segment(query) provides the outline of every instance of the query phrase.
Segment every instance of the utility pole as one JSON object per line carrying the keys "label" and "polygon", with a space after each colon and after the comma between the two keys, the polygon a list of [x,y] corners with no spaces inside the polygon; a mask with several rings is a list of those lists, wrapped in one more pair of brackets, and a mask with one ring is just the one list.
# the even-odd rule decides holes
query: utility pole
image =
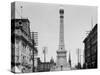
{"label": "utility pole", "polygon": [[79,47],[77,50],[77,54],[78,62],[79,64]]}
{"label": "utility pole", "polygon": [[91,18],[91,31],[93,27],[93,15]]}
{"label": "utility pole", "polygon": [[71,59],[70,50],[69,52],[69,63],[71,69]]}
{"label": "utility pole", "polygon": [[79,62],[81,66],[81,50],[79,50]]}
{"label": "utility pole", "polygon": [[22,19],[23,7],[24,6],[20,6],[21,10],[21,19]]}
{"label": "utility pole", "polygon": [[78,69],[80,69],[80,49],[78,47],[77,51],[77,55],[78,63]]}

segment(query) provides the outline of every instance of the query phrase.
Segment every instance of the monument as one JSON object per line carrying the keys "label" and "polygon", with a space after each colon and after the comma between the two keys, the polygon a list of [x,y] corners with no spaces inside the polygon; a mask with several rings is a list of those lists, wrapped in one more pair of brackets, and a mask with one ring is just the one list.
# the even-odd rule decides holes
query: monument
{"label": "monument", "polygon": [[57,55],[56,68],[57,71],[62,70],[66,70],[70,69],[70,67],[67,61],[67,55],[66,57],[67,51],[65,50],[64,37],[64,9],[60,9],[59,11],[60,17],[60,27],[59,40],[59,47],[57,51]]}

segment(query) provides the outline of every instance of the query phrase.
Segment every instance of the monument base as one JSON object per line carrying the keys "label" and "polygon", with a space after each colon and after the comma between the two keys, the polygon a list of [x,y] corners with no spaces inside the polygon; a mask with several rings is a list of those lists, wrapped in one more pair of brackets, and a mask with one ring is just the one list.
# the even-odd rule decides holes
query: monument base
{"label": "monument base", "polygon": [[67,66],[61,67],[60,66],[56,66],[52,68],[51,67],[51,71],[63,71],[72,70],[72,69],[68,64]]}

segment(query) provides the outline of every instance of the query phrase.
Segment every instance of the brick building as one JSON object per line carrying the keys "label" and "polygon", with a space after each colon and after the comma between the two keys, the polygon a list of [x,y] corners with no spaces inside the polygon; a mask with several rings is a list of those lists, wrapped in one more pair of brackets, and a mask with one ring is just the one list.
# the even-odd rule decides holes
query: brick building
{"label": "brick building", "polygon": [[[11,49],[12,47],[11,51],[12,49],[11,54],[11,66],[12,72],[33,72],[33,68],[34,64],[33,58],[34,54],[33,56],[33,51],[37,52],[36,51],[36,49],[34,49],[34,45],[31,38],[30,27],[30,23],[28,19],[12,19],[11,22]],[[17,71],[18,69],[20,71]],[[17,67],[17,70],[16,69]]]}
{"label": "brick building", "polygon": [[84,60],[85,58],[84,67],[87,68],[97,68],[97,23],[87,36],[84,40],[83,43],[84,41]]}
{"label": "brick building", "polygon": [[41,62],[40,58],[38,58],[38,64],[37,71],[40,72],[52,71],[53,67],[54,69],[55,64],[53,59],[50,60],[50,62]]}

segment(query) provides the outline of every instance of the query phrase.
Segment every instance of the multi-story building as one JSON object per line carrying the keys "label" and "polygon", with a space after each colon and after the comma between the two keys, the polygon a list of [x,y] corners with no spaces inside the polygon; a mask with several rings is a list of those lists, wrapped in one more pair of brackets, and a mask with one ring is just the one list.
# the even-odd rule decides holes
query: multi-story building
{"label": "multi-story building", "polygon": [[85,65],[84,63],[85,68],[97,68],[97,23],[87,36],[84,40],[83,43],[84,41],[84,47],[85,45],[84,49],[84,53]]}
{"label": "multi-story building", "polygon": [[36,48],[38,45],[38,32],[31,32],[31,36],[33,40],[34,38],[34,42]]}
{"label": "multi-story building", "polygon": [[41,62],[40,58],[38,58],[38,64],[37,71],[40,72],[53,71],[54,71],[55,64],[53,59],[50,60],[50,62]]}
{"label": "multi-story building", "polygon": [[41,72],[50,71],[50,62],[41,62],[38,66],[38,71]]}
{"label": "multi-story building", "polygon": [[31,37],[33,41],[34,45],[34,49],[35,49],[33,54],[34,56],[34,70],[36,73],[37,69],[38,61],[37,60],[38,56],[37,58],[38,54],[38,32],[31,32]]}
{"label": "multi-story building", "polygon": [[32,42],[30,30],[30,23],[28,19],[12,19],[11,22],[11,44],[12,50],[11,55],[12,59],[11,60],[11,64],[12,72],[32,72],[33,70],[33,65],[34,67],[33,62],[33,57],[32,59],[33,55],[33,51],[35,51],[33,42]]}

